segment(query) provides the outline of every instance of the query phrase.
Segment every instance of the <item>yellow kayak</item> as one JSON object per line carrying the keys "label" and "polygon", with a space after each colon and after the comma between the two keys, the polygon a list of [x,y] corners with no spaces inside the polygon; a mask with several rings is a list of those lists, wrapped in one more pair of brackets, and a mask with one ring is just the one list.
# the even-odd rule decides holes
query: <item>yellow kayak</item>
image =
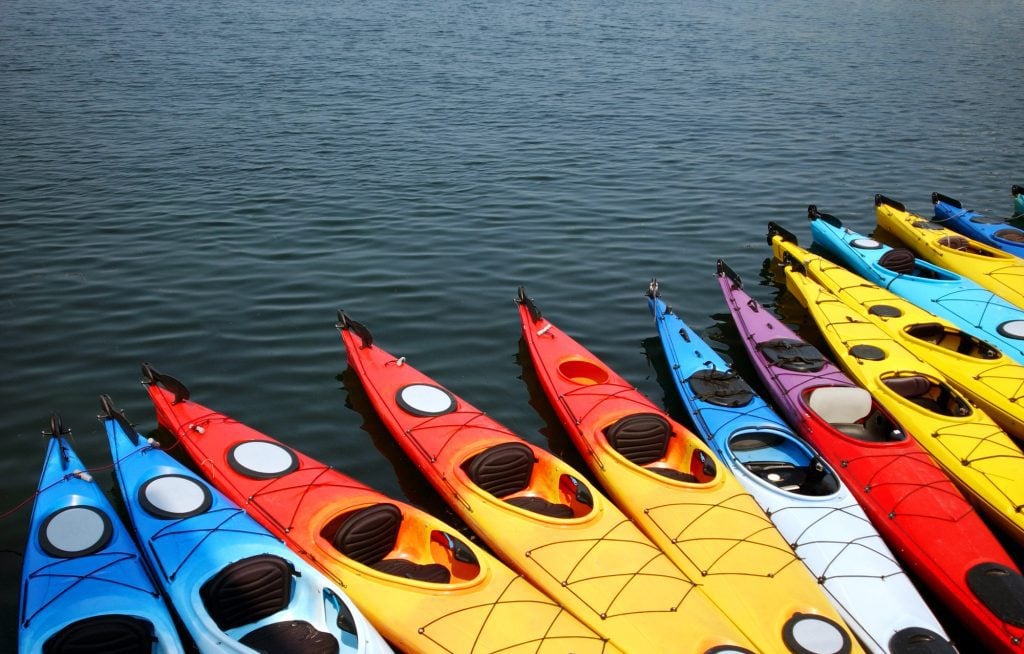
{"label": "yellow kayak", "polygon": [[968,278],[1019,307],[1024,308],[1024,260],[998,249],[968,238],[917,215],[908,212],[901,203],[880,195],[875,195],[875,201],[878,226],[899,239],[918,255],[925,260]]}
{"label": "yellow kayak", "polygon": [[827,260],[788,243],[790,252],[798,252],[806,275],[833,293],[860,317],[876,324],[892,338],[920,359],[934,366],[958,390],[965,395],[1013,436],[1024,439],[1024,366],[1004,354],[990,344],[962,331],[951,323]]}
{"label": "yellow kayak", "polygon": [[954,481],[997,523],[1020,542],[1024,544],[1024,514],[1019,509],[1024,506],[1024,453],[1015,443],[987,414],[975,408],[932,366],[922,361],[894,340],[879,326],[855,312],[834,294],[810,278],[804,263],[813,256],[771,227],[768,235],[774,257],[783,263],[787,288],[810,313],[844,371],[870,392],[899,422],[912,430],[912,434]]}
{"label": "yellow kayak", "polygon": [[[518,299],[523,336],[540,385],[564,427],[598,479],[625,513],[691,578],[700,579],[700,588],[763,652],[861,652],[824,592],[752,496],[695,434],[676,422],[586,348],[543,317],[521,288]],[[806,630],[830,634],[836,647],[794,646],[793,634]]]}

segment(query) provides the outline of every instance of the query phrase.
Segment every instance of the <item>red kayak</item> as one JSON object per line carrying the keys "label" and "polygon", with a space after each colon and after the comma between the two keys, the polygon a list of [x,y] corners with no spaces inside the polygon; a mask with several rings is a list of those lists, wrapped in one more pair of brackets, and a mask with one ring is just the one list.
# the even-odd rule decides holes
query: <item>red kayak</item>
{"label": "red kayak", "polygon": [[210,482],[306,559],[337,581],[386,638],[407,653],[440,654],[563,654],[568,651],[592,654],[613,654],[620,652],[518,575],[472,543],[461,539],[454,528],[415,508],[381,494],[335,470],[235,420],[189,400],[187,389],[179,382],[144,365],[144,379],[161,425],[173,433]]}
{"label": "red kayak", "polygon": [[849,488],[893,552],[993,651],[1019,651],[1024,625],[1024,579],[1008,554],[951,480],[908,432],[909,426],[899,424],[871,396],[745,292],[738,276],[719,260],[718,275],[720,286],[748,354],[780,412],[821,454]]}
{"label": "red kayak", "polygon": [[550,453],[522,439],[406,362],[377,346],[366,327],[339,313],[339,326],[350,365],[356,371],[376,412],[401,447],[454,510],[503,560],[621,650],[639,653],[669,653],[721,651],[749,651],[750,643],[702,591],[695,578],[685,575],[610,501],[586,482],[584,476]]}

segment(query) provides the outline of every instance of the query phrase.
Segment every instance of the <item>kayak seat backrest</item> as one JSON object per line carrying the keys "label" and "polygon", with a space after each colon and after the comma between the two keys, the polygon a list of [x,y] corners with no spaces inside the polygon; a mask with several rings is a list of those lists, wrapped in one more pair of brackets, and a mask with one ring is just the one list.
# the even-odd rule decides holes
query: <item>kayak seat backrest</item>
{"label": "kayak seat backrest", "polygon": [[335,548],[345,556],[384,573],[407,578],[436,583],[447,583],[450,579],[450,572],[445,566],[438,564],[421,564],[405,559],[397,558],[391,559],[385,558],[396,546],[403,517],[400,509],[393,504],[381,503],[354,512],[346,516],[334,535],[332,541]]}
{"label": "kayak seat backrest", "polygon": [[950,235],[939,239],[938,243],[942,246],[957,250],[967,250],[969,247],[968,239],[962,236],[956,235]]}
{"label": "kayak seat backrest", "polygon": [[1002,229],[994,232],[994,236],[1005,240],[1017,243],[1024,243],[1024,231],[1019,230],[1017,229],[1010,228],[1006,229]]}
{"label": "kayak seat backrest", "polygon": [[263,554],[240,560],[227,566],[202,585],[200,593],[203,603],[210,616],[222,630],[227,630],[256,622],[286,608],[290,602],[292,593],[292,578],[295,572],[291,564],[278,556]]}
{"label": "kayak seat backrest", "polygon": [[102,615],[77,621],[65,627],[49,638],[43,646],[42,654],[151,654],[155,640],[151,623],[137,617],[122,615]]}
{"label": "kayak seat backrest", "polygon": [[945,413],[934,399],[927,396],[932,387],[931,381],[921,376],[909,376],[905,377],[892,377],[884,380],[885,385],[901,396],[908,399],[916,404],[937,413]]}
{"label": "kayak seat backrest", "polygon": [[551,517],[566,518],[573,517],[573,510],[567,505],[550,502],[542,497],[532,496],[508,497],[529,488],[536,460],[533,450],[522,442],[506,442],[494,446],[470,458],[462,467],[471,481],[485,491],[519,508]]}
{"label": "kayak seat backrest", "polygon": [[721,371],[714,369],[705,369],[694,373],[687,381],[696,398],[707,403],[725,407],[735,407],[744,406],[750,403],[754,396],[753,391],[740,376],[731,371]]}
{"label": "kayak seat backrest", "polygon": [[820,387],[813,390],[810,394],[808,400],[808,407],[827,422],[834,425],[856,423],[867,417],[872,408],[872,398],[869,392],[862,388],[853,386],[836,386],[832,387]]}
{"label": "kayak seat backrest", "polygon": [[786,439],[776,434],[764,432],[747,432],[734,437],[728,443],[730,450],[736,453],[743,452],[751,452],[763,449],[776,450],[782,447],[786,444]]}
{"label": "kayak seat backrest", "polygon": [[638,413],[624,417],[605,429],[606,440],[614,449],[631,462],[659,475],[675,480],[693,483],[698,480],[694,475],[671,467],[649,465],[665,458],[673,431],[667,420],[661,416],[651,413]]}
{"label": "kayak seat backrest", "polygon": [[915,266],[915,256],[909,249],[903,248],[893,248],[884,254],[879,260],[879,264],[885,268],[897,274],[909,274],[913,273]]}
{"label": "kayak seat backrest", "polygon": [[290,654],[336,654],[341,650],[338,641],[332,634],[320,631],[310,623],[300,620],[289,620],[266,625],[250,632],[240,639],[240,643],[258,652],[286,652]]}

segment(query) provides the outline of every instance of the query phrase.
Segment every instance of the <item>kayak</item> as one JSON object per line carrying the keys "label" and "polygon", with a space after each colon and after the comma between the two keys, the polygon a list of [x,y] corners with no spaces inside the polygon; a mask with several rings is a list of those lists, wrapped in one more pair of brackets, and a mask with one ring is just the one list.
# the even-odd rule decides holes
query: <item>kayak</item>
{"label": "kayak", "polygon": [[805,251],[800,260],[807,276],[833,293],[857,316],[875,323],[891,338],[914,355],[936,368],[949,382],[1013,436],[1024,439],[1024,366],[1004,354],[992,345],[969,334],[949,322],[823,258]]}
{"label": "kayak", "polygon": [[1024,308],[1024,260],[998,249],[967,238],[930,221],[908,212],[902,204],[881,195],[876,195],[875,201],[878,226],[899,239],[919,256],[934,264],[973,280],[1018,307]]}
{"label": "kayak", "polygon": [[959,200],[937,193],[932,193],[932,200],[934,207],[933,221],[974,240],[981,242],[1019,257],[1024,257],[1024,231],[1009,224],[1004,220],[990,217],[969,209],[965,209]]}
{"label": "kayak", "polygon": [[402,359],[378,347],[367,328],[340,311],[338,324],[351,368],[355,370],[374,408],[395,439],[439,493],[498,556],[623,652],[703,652],[728,645],[733,650],[750,646],[735,626],[699,591],[699,578],[687,577],[614,506],[579,473],[552,454],[525,441]]}
{"label": "kayak", "polygon": [[891,247],[849,229],[836,217],[821,213],[812,205],[808,210],[814,246],[870,282],[885,288],[924,309],[951,322],[976,337],[991,343],[1019,363],[1024,363],[1024,311],[967,278],[917,258],[909,249]]}
{"label": "kayak", "polygon": [[932,366],[922,361],[898,344],[873,322],[852,315],[845,303],[805,274],[802,262],[809,254],[795,243],[787,232],[770,223],[769,234],[774,258],[782,263],[788,289],[808,311],[845,372],[875,397],[898,422],[902,424],[975,504],[1001,528],[1024,544],[1024,514],[1018,509],[1024,505],[1024,452],[990,417],[978,410]]}
{"label": "kayak", "polygon": [[1017,218],[1024,216],[1024,187],[1017,185],[1013,185],[1011,188],[1011,193],[1014,198],[1014,217]]}
{"label": "kayak", "polygon": [[[760,507],[698,437],[676,422],[597,357],[541,315],[535,303],[520,288],[518,300],[523,336],[541,387],[568,434],[601,484],[630,518],[689,576],[701,579],[701,589],[742,628],[753,643],[763,652],[846,652],[859,650],[839,615]],[[817,646],[795,635],[819,632],[822,640]]]}
{"label": "kayak", "polygon": [[172,617],[150,574],[131,535],[104,494],[68,442],[70,432],[55,413],[50,420],[49,441],[30,521],[29,540],[25,551],[21,587],[18,651],[22,654],[78,652],[100,654],[113,651],[135,654],[184,653]]}
{"label": "kayak", "polygon": [[1006,621],[969,589],[968,579],[995,567],[1020,580],[1020,572],[1005,550],[954,484],[902,425],[879,402],[744,291],[740,278],[719,260],[719,283],[744,346],[775,405],[791,425],[816,448],[848,487],[885,540],[907,568],[982,640],[994,648],[1024,634],[1020,628]]}
{"label": "kayak", "polygon": [[383,654],[393,651],[342,590],[294,553],[237,505],[167,453],[153,440],[141,436],[107,396],[101,396],[101,413],[123,502],[147,561],[201,652],[285,653],[289,652]]}
{"label": "kayak", "polygon": [[871,652],[906,652],[919,637],[930,639],[936,651],[951,651],[947,635],[851,493],[817,451],[800,439],[715,351],[663,301],[657,281],[652,281],[648,289],[648,303],[678,392],[700,435],[711,445],[741,483],[750,492],[816,578],[860,640]]}
{"label": "kayak", "polygon": [[190,400],[188,390],[181,382],[148,366],[143,367],[144,381],[161,425],[173,433],[210,482],[300,555],[340,585],[381,633],[397,648],[406,653],[441,654],[525,653],[564,654],[567,650],[588,654],[609,654],[618,651],[518,575],[471,542],[459,537],[453,527],[410,505],[394,500],[258,431]]}

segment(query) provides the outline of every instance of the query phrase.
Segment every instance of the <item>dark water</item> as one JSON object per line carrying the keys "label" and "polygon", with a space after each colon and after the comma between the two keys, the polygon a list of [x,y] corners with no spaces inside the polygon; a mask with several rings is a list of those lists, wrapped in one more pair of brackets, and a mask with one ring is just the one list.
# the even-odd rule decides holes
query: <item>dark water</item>
{"label": "dark water", "polygon": [[[1005,215],[1011,211],[1010,184],[1024,181],[1020,163],[1024,19],[1018,1],[678,2],[314,2],[164,2],[5,0],[0,6],[0,405],[1,416],[0,512],[33,493],[44,448],[40,432],[52,411],[61,411],[88,466],[110,463],[96,416],[98,394],[107,392],[145,432],[156,427],[151,408],[137,381],[144,360],[188,383],[196,400],[233,415],[385,491],[435,509],[440,503],[366,412],[333,324],[337,307],[370,326],[378,341],[534,442],[564,450],[565,441],[533,405],[518,358],[515,288],[523,283],[545,313],[654,398],[665,398],[643,343],[655,333],[641,294],[652,275],[684,318],[727,338],[723,346],[736,357],[713,276],[715,258],[725,257],[764,302],[775,302],[776,288],[755,283],[768,250],[762,236],[770,219],[806,236],[801,217],[811,201],[865,232],[873,227],[872,195],[881,191],[927,213],[933,189],[961,198],[979,210]],[[28,507],[0,518],[0,649],[9,650],[15,634],[19,578]]]}

